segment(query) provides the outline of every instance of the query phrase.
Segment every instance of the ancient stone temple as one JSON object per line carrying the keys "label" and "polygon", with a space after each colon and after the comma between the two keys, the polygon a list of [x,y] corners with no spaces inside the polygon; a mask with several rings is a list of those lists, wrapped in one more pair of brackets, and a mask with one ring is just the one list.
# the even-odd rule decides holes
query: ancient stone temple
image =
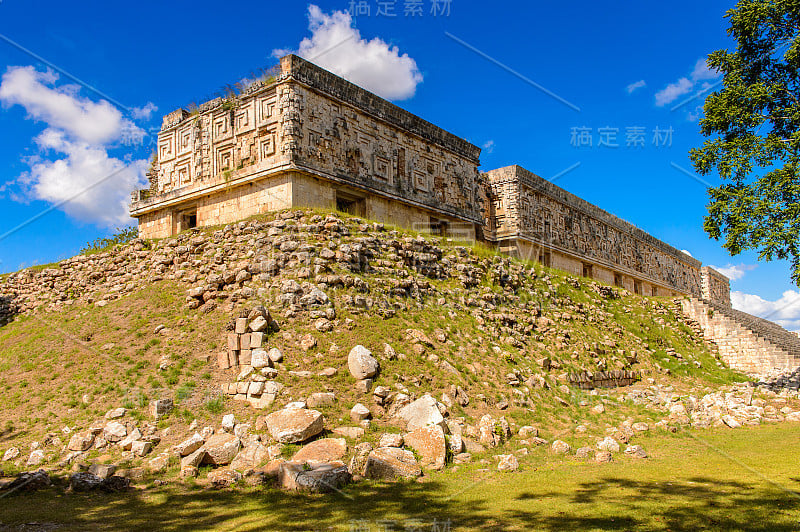
{"label": "ancient stone temple", "polygon": [[483,190],[478,170],[480,148],[292,54],[282,58],[276,75],[251,86],[243,95],[225,100],[220,98],[204,103],[193,113],[180,109],[165,116],[159,136],[155,161],[150,173],[150,190],[136,192],[130,213],[139,220],[140,235],[149,238],[165,237],[192,227],[227,223],[265,212],[291,207],[310,206],[333,208],[419,230],[457,232],[467,239],[474,239],[482,227]]}
{"label": "ancient stone temple", "polygon": [[139,220],[140,234],[146,238],[163,238],[193,227],[225,224],[270,211],[294,207],[325,207],[414,229],[470,241],[483,240],[503,251],[649,296],[690,295],[730,307],[728,280],[723,275],[639,229],[516,165],[483,173],[478,172],[480,148],[331,73],[291,54],[282,58],[278,68],[236,96],[207,101],[192,112],[181,109],[164,116],[153,164],[149,173],[150,189],[135,192],[130,213]]}

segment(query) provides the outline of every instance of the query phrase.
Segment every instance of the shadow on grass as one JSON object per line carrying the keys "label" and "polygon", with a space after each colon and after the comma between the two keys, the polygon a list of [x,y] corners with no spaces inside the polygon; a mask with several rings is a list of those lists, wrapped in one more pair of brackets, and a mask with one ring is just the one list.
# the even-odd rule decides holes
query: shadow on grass
{"label": "shadow on grass", "polygon": [[[459,487],[438,482],[386,484],[362,483],[348,489],[342,494],[316,495],[289,493],[274,488],[221,490],[217,491],[177,486],[132,491],[126,494],[65,494],[62,486],[31,494],[17,494],[0,500],[0,526],[35,521],[64,524],[59,530],[185,530],[212,529],[305,531],[310,530],[356,530],[360,532],[392,530],[448,531],[455,530],[612,530],[655,529],[678,530],[716,529],[723,530],[796,530],[798,521],[786,512],[795,512],[800,506],[797,494],[771,487],[743,482],[719,482],[710,478],[699,477],[671,482],[654,482],[617,478],[606,478],[580,483],[561,492],[548,485],[541,491],[527,491],[505,501],[502,491],[484,485],[483,492],[466,500],[447,496]],[[509,475],[504,481],[514,483],[514,477]]]}
{"label": "shadow on grass", "polygon": [[[516,501],[562,500],[574,511],[560,512],[556,515],[546,515],[540,512],[513,511],[507,516],[515,521],[530,520],[538,530],[622,530],[641,529],[692,530],[791,531],[798,530],[797,512],[800,508],[800,493],[771,486],[743,481],[722,481],[714,478],[696,477],[668,482],[658,482],[606,477],[601,479],[580,483],[572,494],[553,492],[525,492],[516,497]],[[793,516],[783,512],[793,512]]]}

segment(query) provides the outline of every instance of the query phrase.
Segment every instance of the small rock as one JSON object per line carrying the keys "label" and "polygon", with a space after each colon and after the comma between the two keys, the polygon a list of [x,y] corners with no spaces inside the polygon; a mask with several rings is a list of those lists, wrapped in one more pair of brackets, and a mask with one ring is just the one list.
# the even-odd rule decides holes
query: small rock
{"label": "small rock", "polygon": [[498,471],[515,471],[519,469],[519,463],[517,458],[512,454],[505,455],[499,455],[496,457],[500,459],[497,467]]}

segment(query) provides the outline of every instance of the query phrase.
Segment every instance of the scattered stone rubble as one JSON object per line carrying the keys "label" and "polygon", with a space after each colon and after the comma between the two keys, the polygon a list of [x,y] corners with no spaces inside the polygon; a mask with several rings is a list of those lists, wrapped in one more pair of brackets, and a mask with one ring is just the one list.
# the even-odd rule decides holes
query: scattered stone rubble
{"label": "scattered stone rubble", "polygon": [[[146,473],[159,475],[179,464],[181,477],[198,477],[201,467],[212,467],[206,479],[212,487],[274,483],[287,489],[320,492],[339,490],[354,480],[412,478],[455,464],[464,464],[510,443],[520,446],[515,452],[495,455],[494,468],[508,473],[520,469],[519,457],[538,445],[559,456],[574,453],[567,441],[542,439],[536,426],[519,427],[500,413],[511,405],[526,407],[530,390],[552,389],[555,401],[567,405],[569,379],[556,358],[539,358],[536,369],[521,367],[501,377],[511,393],[497,402],[470,390],[453,364],[433,351],[449,342],[448,332],[439,330],[429,336],[418,328],[404,331],[415,356],[426,357],[455,379],[440,395],[425,393],[425,376],[409,378],[419,393],[383,382],[382,362],[405,358],[387,343],[375,352],[360,344],[347,351],[348,377],[365,400],[349,408],[350,426],[333,426],[319,410],[337,403],[336,393],[318,390],[302,400],[286,399],[284,354],[270,336],[280,330],[279,322],[307,313],[319,335],[348,324],[337,317],[336,309],[345,305],[350,311],[386,317],[430,297],[446,312],[461,310],[472,314],[495,356],[503,356],[502,345],[525,346],[547,339],[558,349],[578,349],[590,353],[595,367],[579,374],[584,387],[631,384],[642,376],[630,370],[642,353],[655,354],[655,348],[642,341],[636,350],[622,350],[614,338],[621,330],[603,309],[559,299],[559,311],[544,316],[543,305],[558,298],[552,278],[504,257],[480,258],[462,246],[444,249],[421,237],[403,237],[378,225],[301,211],[279,213],[276,220],[239,222],[209,234],[193,231],[155,243],[138,240],[112,251],[70,259],[40,271],[24,270],[0,279],[0,325],[21,313],[60,309],[78,303],[103,306],[149,283],[167,279],[186,284],[186,307],[212,313],[220,302],[243,302],[258,299],[281,308],[282,316],[259,304],[233,315],[215,364],[231,378],[220,391],[261,411],[255,424],[237,422],[233,415],[223,416],[219,428],[194,426],[178,444],[165,448],[155,422],[169,416],[174,406],[170,399],[158,399],[149,406],[153,422],[134,423],[123,407],[110,410],[102,422],[82,430],[69,429],[60,437],[54,434],[24,453],[17,446],[6,449],[1,458],[22,467],[73,470],[69,482],[72,490],[123,490]],[[696,396],[676,394],[669,386],[641,385],[619,390],[626,399],[663,413],[665,418],[653,424],[630,421],[604,435],[582,435],[590,444],[574,450],[576,457],[608,463],[621,453],[633,458],[647,458],[646,449],[629,441],[650,428],[671,429],[678,425],[735,427],[769,421],[800,421],[800,412],[779,404],[782,398],[796,398],[800,372],[763,383],[757,397],[753,388],[743,384]],[[568,325],[574,320],[610,330],[605,341],[571,347]],[[549,287],[537,300],[525,300],[516,292],[526,278],[535,277]],[[385,432],[373,443],[361,441],[375,417],[392,424],[401,432]],[[27,472],[0,487],[8,490],[31,478],[26,485],[45,487],[47,472]],[[667,326],[663,316],[679,316],[674,306],[649,301],[644,303],[661,326]],[[588,288],[593,297],[616,300],[628,293],[590,281]],[[452,414],[456,409],[480,404],[487,413],[473,423]],[[118,465],[88,462],[87,455],[94,450],[114,451]],[[426,279],[452,279],[461,290],[436,288]],[[301,349],[313,350],[317,340],[311,333],[300,338]],[[392,274],[369,284],[358,276],[366,272]],[[687,364],[697,362],[667,348],[667,356]],[[282,456],[288,444],[302,445],[291,457]],[[350,287],[352,293],[334,297],[331,288]],[[606,408],[600,403],[586,409],[601,416]],[[489,279],[500,291],[481,288],[482,279]],[[479,374],[480,360],[469,362],[467,370]],[[135,460],[144,461],[145,468],[121,467]],[[338,370],[329,367],[319,375],[332,378]],[[297,280],[281,276],[290,270]]]}

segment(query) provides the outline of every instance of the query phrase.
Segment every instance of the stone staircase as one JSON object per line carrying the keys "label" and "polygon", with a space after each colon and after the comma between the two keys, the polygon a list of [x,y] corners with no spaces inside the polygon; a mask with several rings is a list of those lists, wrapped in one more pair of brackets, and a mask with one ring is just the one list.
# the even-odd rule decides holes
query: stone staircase
{"label": "stone staircase", "polygon": [[800,337],[767,320],[753,316],[743,312],[696,298],[685,298],[676,301],[684,315],[697,323],[705,338],[717,346],[720,358],[731,368],[750,374],[763,375],[779,371],[788,372],[800,366]]}

